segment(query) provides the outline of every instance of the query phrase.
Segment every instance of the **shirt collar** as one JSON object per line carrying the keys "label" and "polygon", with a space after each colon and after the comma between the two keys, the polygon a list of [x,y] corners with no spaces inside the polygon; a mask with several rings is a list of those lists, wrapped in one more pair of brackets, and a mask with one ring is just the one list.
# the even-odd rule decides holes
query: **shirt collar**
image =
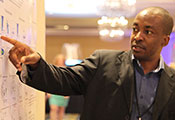
{"label": "shirt collar", "polygon": [[[164,61],[162,55],[160,55],[160,57],[159,66],[154,70],[152,72],[156,73],[160,71],[162,69],[164,69]],[[132,53],[132,61],[135,60],[136,60],[136,61],[140,68],[141,67],[142,67],[139,61],[139,60],[136,59]]]}

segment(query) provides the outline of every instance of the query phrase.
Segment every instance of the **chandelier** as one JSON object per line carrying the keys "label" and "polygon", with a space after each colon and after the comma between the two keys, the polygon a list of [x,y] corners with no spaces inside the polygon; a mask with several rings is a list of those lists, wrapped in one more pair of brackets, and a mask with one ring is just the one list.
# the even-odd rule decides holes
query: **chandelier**
{"label": "chandelier", "polygon": [[100,26],[98,26],[100,38],[103,40],[112,41],[114,41],[122,39],[124,35],[124,29],[127,27],[128,21],[124,16],[119,17],[109,18],[105,16],[104,16],[99,20],[98,21],[98,25]]}
{"label": "chandelier", "polygon": [[136,0],[99,0],[98,5],[97,3],[97,8],[99,15],[103,16],[114,17],[118,17],[123,16],[127,17],[132,16],[135,11],[136,8],[135,7]]}
{"label": "chandelier", "polygon": [[125,29],[127,28],[128,20],[124,17],[129,17],[133,15],[135,12],[135,6],[136,0],[99,0],[99,2],[97,6],[98,13],[101,17],[102,15],[101,19],[98,20],[98,26],[100,38],[103,40],[109,41],[113,41],[120,40],[123,38]]}

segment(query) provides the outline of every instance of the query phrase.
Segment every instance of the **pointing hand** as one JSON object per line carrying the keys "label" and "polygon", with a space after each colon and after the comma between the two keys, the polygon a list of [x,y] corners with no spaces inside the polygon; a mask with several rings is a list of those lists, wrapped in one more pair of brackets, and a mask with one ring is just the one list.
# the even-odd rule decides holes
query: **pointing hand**
{"label": "pointing hand", "polygon": [[33,68],[37,67],[37,63],[40,59],[40,55],[36,52],[30,48],[30,47],[25,44],[13,39],[3,36],[1,36],[1,39],[13,45],[14,45],[9,52],[9,58],[13,65],[20,71],[22,70],[22,68],[21,63],[30,65]]}

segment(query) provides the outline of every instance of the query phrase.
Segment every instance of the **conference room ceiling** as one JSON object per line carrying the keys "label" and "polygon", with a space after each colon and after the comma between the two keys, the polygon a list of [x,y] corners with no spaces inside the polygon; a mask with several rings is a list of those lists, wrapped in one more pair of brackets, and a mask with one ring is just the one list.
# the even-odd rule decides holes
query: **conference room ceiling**
{"label": "conference room ceiling", "polygon": [[[63,35],[70,36],[68,35],[77,36],[97,36],[98,34],[98,26],[97,22],[100,18],[97,16],[91,15],[93,16],[70,16],[72,15],[66,16],[62,15],[58,15],[52,14],[54,15],[48,14],[46,14],[46,35]],[[129,20],[128,28],[130,28],[132,24],[133,19],[136,14],[142,9],[146,7],[153,6],[157,6],[162,7],[168,10],[174,18],[175,21],[175,0],[137,0],[136,5],[136,11],[134,16],[127,19]],[[66,28],[67,30],[64,29]]]}

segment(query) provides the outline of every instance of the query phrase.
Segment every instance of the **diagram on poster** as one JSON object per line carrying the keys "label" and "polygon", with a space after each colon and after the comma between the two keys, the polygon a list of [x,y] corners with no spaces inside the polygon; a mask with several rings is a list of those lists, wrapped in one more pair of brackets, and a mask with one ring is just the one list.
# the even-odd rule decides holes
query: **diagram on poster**
{"label": "diagram on poster", "polygon": [[[35,116],[36,96],[36,91],[33,89],[25,85],[20,82],[17,75],[16,74],[16,69],[11,63],[9,60],[8,55],[9,50],[10,50],[13,46],[6,42],[0,39],[0,119],[3,120],[34,120]],[[7,36],[22,42],[28,45],[34,49],[35,49],[36,41],[36,27],[37,29],[36,22],[36,9],[36,0],[0,0],[0,35],[2,35]]]}

